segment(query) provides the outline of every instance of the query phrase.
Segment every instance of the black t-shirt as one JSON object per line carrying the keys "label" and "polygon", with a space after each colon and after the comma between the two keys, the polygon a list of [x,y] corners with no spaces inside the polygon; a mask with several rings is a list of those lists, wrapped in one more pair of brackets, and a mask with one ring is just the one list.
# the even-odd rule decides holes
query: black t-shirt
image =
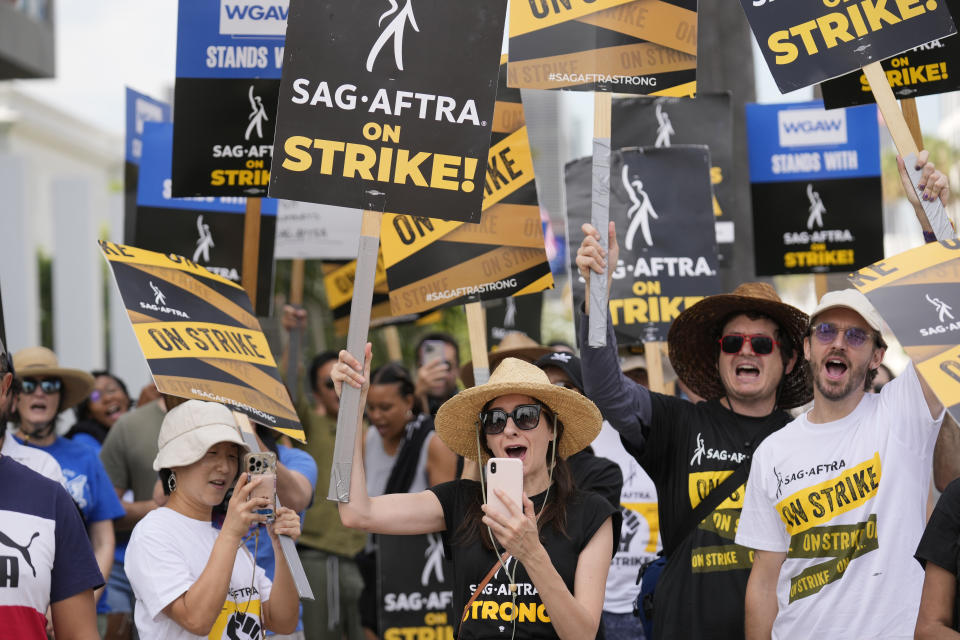
{"label": "black t-shirt", "polygon": [[[620,505],[620,500],[623,484],[623,476],[619,465],[609,459],[596,455],[590,446],[567,458],[566,461],[570,469],[576,487],[581,490],[594,492],[608,500],[619,513]],[[619,531],[619,522],[613,522],[615,529]]]}
{"label": "black t-shirt", "polygon": [[[510,580],[500,568],[472,604],[459,632],[462,640],[493,638],[500,640],[511,637],[513,617],[517,617],[515,639],[556,638],[556,633],[549,621],[549,615],[523,565],[510,556],[506,562],[508,569],[513,572],[518,589],[515,606],[509,591]],[[454,570],[453,606],[458,620],[476,587],[497,561],[497,556],[476,538],[462,545],[459,529],[471,505],[482,503],[481,486],[479,482],[468,480],[456,480],[431,487],[443,507],[446,527],[443,537],[447,557],[452,559]],[[598,494],[576,491],[567,505],[566,537],[550,525],[541,530],[541,540],[559,574],[572,594],[576,569],[580,553],[606,519],[614,513],[613,507]],[[538,512],[546,493],[531,497]]]}
{"label": "black t-shirt", "polygon": [[781,410],[760,419],[734,414],[715,400],[694,404],[677,398],[651,393],[652,417],[650,424],[643,427],[644,445],[641,452],[624,440],[626,449],[634,455],[654,481],[657,489],[660,530],[665,549],[673,549],[657,584],[654,607],[654,638],[732,639],[744,637],[744,597],[752,559],[752,551],[734,543],[745,491],[738,489],[689,534],[680,528],[698,503],[738,467],[743,458],[750,455],[764,438],[790,421],[789,415]]}
{"label": "black t-shirt", "polygon": [[[920,563],[925,566],[926,562],[931,562],[956,576],[960,575],[958,565],[958,553],[960,553],[960,479],[955,479],[945,489],[937,503],[919,543],[915,556]],[[954,629],[960,631],[960,583],[954,597]]]}

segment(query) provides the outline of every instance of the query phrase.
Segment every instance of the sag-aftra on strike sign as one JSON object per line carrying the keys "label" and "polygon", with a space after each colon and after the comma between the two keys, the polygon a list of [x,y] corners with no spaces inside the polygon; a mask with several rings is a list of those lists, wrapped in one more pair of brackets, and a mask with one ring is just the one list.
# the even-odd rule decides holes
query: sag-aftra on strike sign
{"label": "sag-aftra on strike sign", "polygon": [[786,92],[826,80],[884,59],[925,43],[955,33],[956,29],[944,0],[740,0],[770,70],[780,90]]}
{"label": "sag-aftra on strike sign", "polygon": [[291,0],[270,189],[273,197],[470,222],[479,221],[492,121],[507,0],[453,1],[449,0]]}

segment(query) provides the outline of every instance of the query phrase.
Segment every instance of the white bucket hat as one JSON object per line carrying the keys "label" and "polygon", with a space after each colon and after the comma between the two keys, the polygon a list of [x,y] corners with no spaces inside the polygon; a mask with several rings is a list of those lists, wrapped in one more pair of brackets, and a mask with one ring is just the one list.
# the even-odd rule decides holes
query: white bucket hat
{"label": "white bucket hat", "polygon": [[231,411],[221,404],[192,399],[185,402],[170,410],[164,418],[158,440],[159,451],[153,463],[154,471],[189,465],[201,459],[211,446],[223,442],[230,442],[249,450],[242,438],[237,424]]}

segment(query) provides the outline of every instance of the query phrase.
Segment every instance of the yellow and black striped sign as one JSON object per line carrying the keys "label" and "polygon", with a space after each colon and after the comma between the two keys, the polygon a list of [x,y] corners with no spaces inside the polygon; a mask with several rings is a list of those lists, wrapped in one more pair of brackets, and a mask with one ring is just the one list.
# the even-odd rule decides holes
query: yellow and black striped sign
{"label": "yellow and black striped sign", "polygon": [[246,293],[240,286],[180,256],[163,254],[108,242],[101,242],[100,247],[111,268],[130,320],[157,387],[163,393],[186,398],[219,402],[248,415],[252,420],[304,442],[305,435]]}
{"label": "yellow and black striped sign", "polygon": [[480,223],[474,224],[387,213],[382,221],[381,243],[393,315],[402,315],[475,300],[500,298],[537,292],[554,286],[545,250],[542,225],[536,193],[532,160],[519,90],[506,88],[506,57],[501,60],[500,79],[484,189],[483,211]]}
{"label": "yellow and black striped sign", "polygon": [[696,0],[529,0],[511,2],[509,28],[509,86],[535,89],[608,90],[625,93],[679,97],[695,95],[696,87],[697,21]]}
{"label": "yellow and black striped sign", "polygon": [[927,244],[875,263],[850,275],[850,280],[857,289],[864,293],[890,327],[922,376],[955,419],[960,418],[960,239],[951,239]]}

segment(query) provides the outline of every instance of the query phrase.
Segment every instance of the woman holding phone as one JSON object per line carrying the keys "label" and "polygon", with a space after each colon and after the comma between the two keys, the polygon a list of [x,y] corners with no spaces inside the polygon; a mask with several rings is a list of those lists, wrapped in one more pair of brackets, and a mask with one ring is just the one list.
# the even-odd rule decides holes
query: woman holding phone
{"label": "woman holding phone", "polygon": [[[169,498],[165,506],[152,511],[135,526],[126,553],[125,568],[136,598],[134,618],[141,640],[191,639],[205,637],[259,637],[262,629],[291,634],[298,624],[299,602],[296,586],[285,562],[278,562],[272,584],[242,542],[247,535],[259,535],[256,525],[265,522],[268,515],[256,512],[272,505],[272,498],[254,497],[254,491],[266,476],[238,472],[243,453],[247,451],[231,411],[218,403],[189,400],[166,413],[158,439],[159,451],[153,465]],[[280,507],[273,523],[267,526],[269,540],[259,539],[258,544],[273,544],[274,554],[280,554],[278,534],[299,537],[300,519],[292,509]],[[226,500],[229,489],[234,488],[233,496]]]}
{"label": "woman holding phone", "polygon": [[[509,357],[498,366],[487,384],[465,390],[444,403],[436,417],[436,432],[452,451],[483,464],[490,458],[513,458],[522,461],[522,504],[517,504],[502,490],[493,491],[509,513],[491,509],[486,503],[482,481],[454,480],[414,494],[393,494],[370,498],[366,490],[360,438],[355,446],[350,502],[338,504],[344,525],[382,534],[419,534],[442,532],[446,553],[454,565],[454,607],[463,613],[458,638],[505,638],[504,630],[512,625],[512,637],[590,639],[598,634],[607,572],[614,550],[619,515],[604,498],[575,490],[564,459],[587,446],[600,431],[601,417],[595,406],[584,396],[551,384],[545,373],[533,365]],[[367,344],[364,367],[344,350],[331,374],[339,393],[344,382],[366,391],[371,353]]]}

